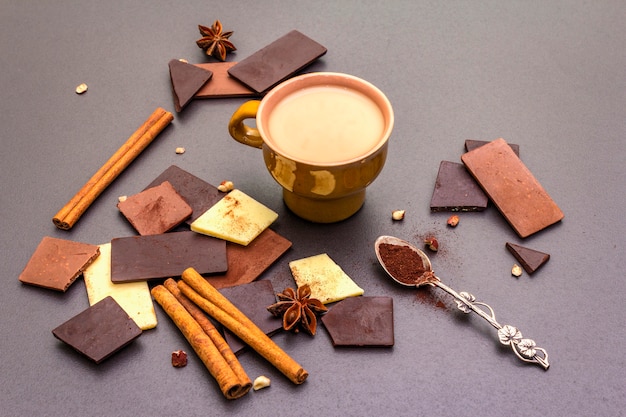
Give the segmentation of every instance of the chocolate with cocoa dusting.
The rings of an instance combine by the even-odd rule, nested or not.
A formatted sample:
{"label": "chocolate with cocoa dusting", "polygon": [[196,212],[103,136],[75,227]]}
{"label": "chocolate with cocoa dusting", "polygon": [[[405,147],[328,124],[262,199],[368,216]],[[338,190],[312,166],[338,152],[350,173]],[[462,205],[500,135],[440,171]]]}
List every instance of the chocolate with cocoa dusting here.
{"label": "chocolate with cocoa dusting", "polygon": [[379,254],[387,272],[398,281],[406,284],[419,286],[431,282],[436,279],[431,269],[425,266],[421,256],[408,246],[381,243],[379,246]]}

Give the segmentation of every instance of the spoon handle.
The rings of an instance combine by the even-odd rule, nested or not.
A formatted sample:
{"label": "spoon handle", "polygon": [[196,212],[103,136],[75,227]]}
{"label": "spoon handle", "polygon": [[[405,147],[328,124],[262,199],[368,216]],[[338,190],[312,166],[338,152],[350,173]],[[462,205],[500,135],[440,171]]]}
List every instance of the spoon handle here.
{"label": "spoon handle", "polygon": [[544,348],[537,347],[534,340],[522,337],[522,332],[515,327],[510,325],[500,325],[496,320],[494,310],[488,305],[481,302],[477,302],[475,297],[471,293],[463,292],[458,293],[437,279],[431,283],[440,288],[455,298],[458,308],[465,313],[474,312],[490,323],[495,328],[498,330],[498,336],[501,343],[510,346],[518,358],[526,362],[535,363],[541,366],[546,370],[549,368],[548,354]]}

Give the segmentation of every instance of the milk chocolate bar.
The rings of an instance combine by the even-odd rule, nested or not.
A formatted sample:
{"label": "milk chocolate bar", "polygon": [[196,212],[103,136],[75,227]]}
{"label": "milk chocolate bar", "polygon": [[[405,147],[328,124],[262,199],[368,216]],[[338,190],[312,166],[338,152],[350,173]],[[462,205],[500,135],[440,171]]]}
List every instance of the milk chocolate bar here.
{"label": "milk chocolate bar", "polygon": [[293,30],[240,62],[228,70],[228,73],[258,93],[263,93],[296,73],[323,55],[327,52],[326,48],[298,31]]}
{"label": "milk chocolate bar", "polygon": [[53,335],[96,363],[100,363],[141,335],[142,331],[113,298],[109,296],[90,307],[59,326],[52,330]]}
{"label": "milk chocolate bar", "polygon": [[461,158],[467,168],[499,210],[520,237],[525,238],[559,221],[564,217],[563,213],[530,171],[508,145],[504,139],[498,139],[464,154]]}
{"label": "milk chocolate bar", "polygon": [[185,269],[192,267],[201,274],[222,273],[227,270],[226,246],[224,241],[190,231],[174,232],[158,235],[139,236],[116,238],[111,240],[111,279],[114,283],[146,280],[173,277],[179,277]]}
{"label": "milk chocolate bar", "polygon": [[[468,152],[473,150],[479,147],[489,143],[489,141],[477,140],[467,139],[465,142],[465,148]],[[519,157],[519,145],[510,143],[508,143],[509,146],[518,157]]]}
{"label": "milk chocolate bar", "polygon": [[254,97],[260,95],[252,90],[235,78],[230,76],[227,71],[238,62],[210,62],[208,63],[193,64],[196,66],[203,69],[211,71],[213,74],[212,78],[200,88],[194,96],[194,99],[222,98],[233,97]]}

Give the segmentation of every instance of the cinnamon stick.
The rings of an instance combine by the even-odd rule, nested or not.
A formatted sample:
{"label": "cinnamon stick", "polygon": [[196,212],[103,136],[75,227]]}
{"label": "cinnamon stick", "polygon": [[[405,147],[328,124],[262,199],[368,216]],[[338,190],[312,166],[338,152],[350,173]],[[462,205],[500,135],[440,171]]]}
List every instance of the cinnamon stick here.
{"label": "cinnamon stick", "polygon": [[217,382],[222,392],[227,399],[236,399],[246,394],[249,390],[250,386],[245,387],[241,385],[238,378],[211,340],[205,333],[200,326],[187,311],[169,291],[162,285],[157,285],[150,291],[154,298],[173,321],[190,344],[203,363]]}
{"label": "cinnamon stick", "polygon": [[205,314],[205,313],[180,291],[175,280],[169,277],[163,284],[178,301],[189,313],[193,317],[210,339],[231,368],[239,380],[240,385],[248,391],[252,383],[236,356],[222,336]]}
{"label": "cinnamon stick", "polygon": [[161,108],[157,108],[150,116],[106,162],[53,218],[53,223],[62,230],[69,230],[78,220],[95,200],[117,177],[158,135],[173,119],[173,114]]}
{"label": "cinnamon stick", "polygon": [[202,309],[227,328],[273,365],[293,382],[297,384],[303,383],[308,376],[308,372],[285,352],[225,297],[220,293],[193,268],[187,268],[182,275],[182,280],[177,284],[182,293]]}

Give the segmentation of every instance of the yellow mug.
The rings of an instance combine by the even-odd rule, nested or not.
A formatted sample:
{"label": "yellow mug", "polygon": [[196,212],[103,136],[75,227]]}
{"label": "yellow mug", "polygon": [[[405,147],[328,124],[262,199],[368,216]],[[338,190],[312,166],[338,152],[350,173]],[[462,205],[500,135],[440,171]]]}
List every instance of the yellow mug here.
{"label": "yellow mug", "polygon": [[[283,198],[288,208],[300,217],[313,222],[330,223],[347,219],[361,208],[365,200],[365,188],[380,174],[386,159],[388,142],[394,123],[394,113],[389,100],[377,87],[366,81],[351,75],[331,72],[316,72],[298,76],[281,83],[264,96],[261,101],[255,100],[246,102],[235,111],[229,123],[229,133],[237,141],[250,146],[261,148],[266,166],[271,175],[283,187]],[[244,123],[246,119],[256,119],[256,128]]]}

